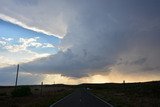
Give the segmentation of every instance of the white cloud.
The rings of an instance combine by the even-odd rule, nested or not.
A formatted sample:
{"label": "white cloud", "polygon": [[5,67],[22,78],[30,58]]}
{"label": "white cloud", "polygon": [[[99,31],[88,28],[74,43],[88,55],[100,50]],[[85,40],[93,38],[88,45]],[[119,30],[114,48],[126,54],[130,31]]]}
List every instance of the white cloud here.
{"label": "white cloud", "polygon": [[[13,44],[9,44],[9,41],[8,43],[5,41],[0,41],[0,44],[4,46],[1,48],[6,49],[11,52],[16,52],[29,50],[26,48],[30,47],[41,48],[54,48],[54,47],[52,44],[48,43],[42,43],[38,42],[39,37],[36,37],[32,38],[19,38],[19,43],[21,44],[15,44],[17,45]],[[7,39],[10,40],[10,38]]]}
{"label": "white cloud", "polygon": [[13,38],[9,38],[1,37],[0,40],[0,46],[4,46],[8,44],[7,43],[13,40]]}
{"label": "white cloud", "polygon": [[37,47],[48,48],[54,48],[53,44],[47,43],[42,43],[38,42],[39,37],[36,37],[32,38],[20,38],[19,40],[20,44],[21,42],[23,46],[24,45],[27,47],[34,47],[39,48]]}
{"label": "white cloud", "polygon": [[53,45],[49,43],[44,43],[42,47],[45,48],[54,48],[54,45]]}
{"label": "white cloud", "polygon": [[47,35],[51,35],[59,38],[63,38],[61,36],[54,34],[51,33],[41,29],[31,26],[26,25],[25,23],[21,22],[20,21],[16,19],[5,15],[0,13],[0,19],[6,21],[17,25],[27,29],[30,30],[37,32],[43,33]]}
{"label": "white cloud", "polygon": [[19,42],[25,44],[29,44],[33,42],[34,42],[38,41],[36,40],[40,38],[38,37],[33,37],[35,38],[30,38],[24,39],[26,38],[21,38],[20,37]]}
{"label": "white cloud", "polygon": [[[21,51],[23,50],[17,52],[12,49],[12,51],[10,52],[8,52],[4,51],[6,52],[1,52],[0,55],[0,60],[1,60],[0,64],[0,68],[6,67],[7,66],[14,65],[20,63],[18,64],[22,63],[26,63],[34,60],[38,58],[46,57],[50,55],[49,53],[37,53],[29,50],[25,50]],[[12,52],[13,50],[15,52]]]}
{"label": "white cloud", "polygon": [[8,45],[4,47],[6,49],[11,52],[17,52],[26,50],[27,47],[24,45]]}
{"label": "white cloud", "polygon": [[20,63],[24,63],[32,61],[39,58],[46,57],[50,55],[49,53],[37,53],[29,50],[25,50],[25,51],[18,52],[21,59],[20,58]]}
{"label": "white cloud", "polygon": [[0,56],[0,62],[1,60],[0,64],[0,68],[3,67],[10,66],[17,63],[17,62],[10,58],[4,56]]}
{"label": "white cloud", "polygon": [[0,49],[2,49],[0,55],[0,60],[1,60],[0,64],[0,68],[3,67],[8,66],[14,64],[27,62],[32,61],[38,58],[49,56],[50,54],[45,52],[41,53],[39,53],[29,50],[28,47],[43,48],[44,48],[48,47],[53,48],[52,44],[46,43],[39,43],[38,41],[39,37],[29,38],[19,38],[19,40],[14,42],[18,42],[15,44],[12,43],[13,38],[11,38],[1,37],[0,40]]}
{"label": "white cloud", "polygon": [[13,38],[9,38],[1,37],[1,39],[8,42],[13,40]]}
{"label": "white cloud", "polygon": [[37,48],[43,46],[41,45],[43,44],[36,41],[40,38],[39,37],[36,37],[32,38],[21,38],[20,37],[19,42],[23,44],[21,45],[25,47],[27,48],[28,47],[32,47],[30,46],[35,47]]}
{"label": "white cloud", "polygon": [[32,46],[37,48],[42,46],[42,43],[33,42],[32,44],[31,42],[29,46]]}
{"label": "white cloud", "polygon": [[8,44],[4,41],[1,41],[0,39],[0,45],[4,46],[4,45]]}

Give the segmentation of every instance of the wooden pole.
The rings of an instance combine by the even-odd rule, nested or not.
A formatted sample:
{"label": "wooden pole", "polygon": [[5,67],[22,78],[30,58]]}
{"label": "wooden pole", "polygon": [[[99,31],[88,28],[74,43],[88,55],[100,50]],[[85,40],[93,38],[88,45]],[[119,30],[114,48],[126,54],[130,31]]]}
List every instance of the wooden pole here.
{"label": "wooden pole", "polygon": [[55,87],[56,89],[55,82],[54,80],[54,86],[53,84],[54,90],[53,88],[53,93],[55,96],[55,89],[56,91]]}
{"label": "wooden pole", "polygon": [[43,95],[42,91],[43,83],[42,81],[41,83],[41,97]]}
{"label": "wooden pole", "polygon": [[19,69],[19,65],[18,63],[17,68],[16,78],[15,85],[15,89],[17,87],[18,77]]}

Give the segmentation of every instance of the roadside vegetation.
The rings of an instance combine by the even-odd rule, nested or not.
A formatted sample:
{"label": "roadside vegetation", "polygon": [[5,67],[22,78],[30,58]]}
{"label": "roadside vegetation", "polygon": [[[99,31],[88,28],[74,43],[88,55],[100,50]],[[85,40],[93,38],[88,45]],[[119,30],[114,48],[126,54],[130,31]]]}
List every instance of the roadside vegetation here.
{"label": "roadside vegetation", "polygon": [[55,102],[59,100],[69,94],[73,91],[73,86],[61,85],[44,85],[41,89],[41,86],[19,86],[15,91],[15,88],[13,87],[0,87],[0,107],[48,107]]}
{"label": "roadside vegetation", "polygon": [[85,84],[84,86],[89,88],[91,92],[92,92],[99,97],[104,100],[111,104],[115,107],[159,107],[160,101],[160,82],[156,81],[158,82],[154,82],[138,83],[126,83],[118,84],[114,83],[102,84]]}
{"label": "roadside vegetation", "polygon": [[33,86],[19,86],[15,91],[15,87],[0,87],[0,107],[49,107],[50,105],[64,97],[73,92],[74,89],[77,88],[85,87],[88,91],[90,91],[97,96],[111,104],[115,107],[159,107],[160,101],[160,81],[155,81],[155,82],[135,83],[116,83],[96,84],[84,84],[75,86],[63,85],[45,85],[42,87],[37,85]]}

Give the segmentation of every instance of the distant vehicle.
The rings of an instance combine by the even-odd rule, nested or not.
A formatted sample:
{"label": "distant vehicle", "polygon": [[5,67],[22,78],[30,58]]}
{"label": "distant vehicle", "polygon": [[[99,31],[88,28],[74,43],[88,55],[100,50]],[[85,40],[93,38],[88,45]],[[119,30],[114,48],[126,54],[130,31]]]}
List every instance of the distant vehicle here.
{"label": "distant vehicle", "polygon": [[93,90],[91,88],[87,87],[86,90]]}

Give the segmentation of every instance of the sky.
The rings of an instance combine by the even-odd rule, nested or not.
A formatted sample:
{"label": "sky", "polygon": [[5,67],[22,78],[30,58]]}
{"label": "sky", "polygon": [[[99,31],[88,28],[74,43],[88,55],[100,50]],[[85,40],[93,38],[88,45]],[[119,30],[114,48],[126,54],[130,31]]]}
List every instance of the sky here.
{"label": "sky", "polygon": [[40,84],[42,81],[46,84],[60,83],[67,84],[94,83],[101,83],[116,82],[120,83],[124,80],[127,82],[139,82],[160,80],[160,13],[160,1],[156,0],[99,0],[21,0],[1,0],[0,3],[0,78],[0,85],[14,85],[17,64],[20,64],[19,78],[18,83],[20,85],[35,84]]}

